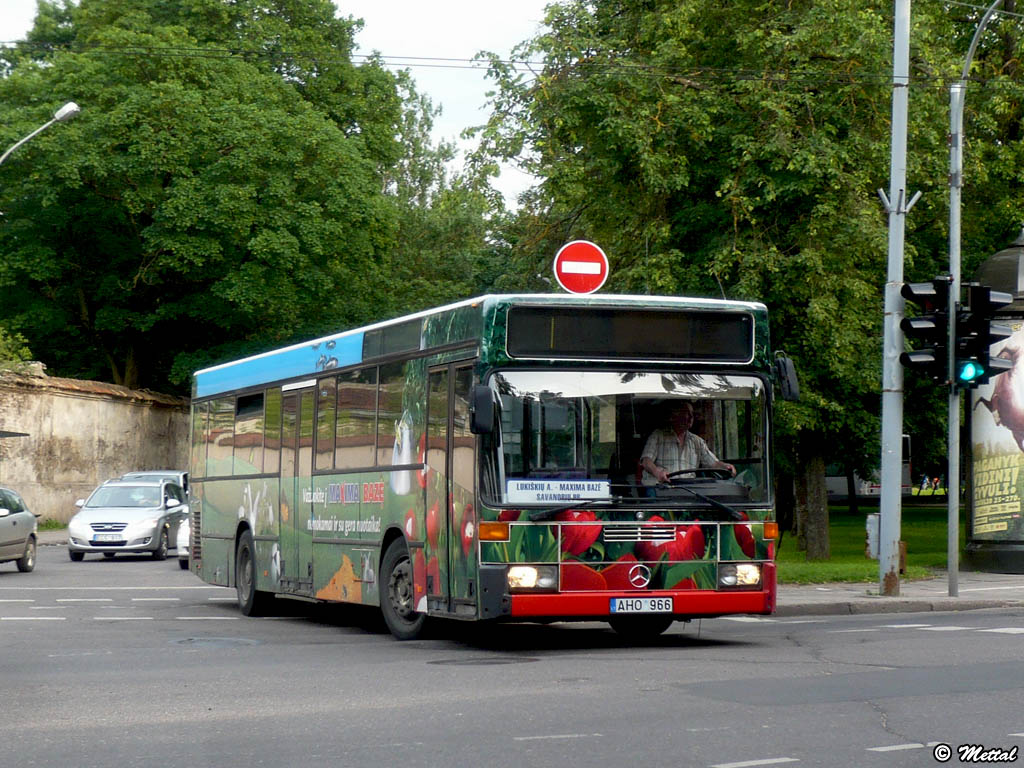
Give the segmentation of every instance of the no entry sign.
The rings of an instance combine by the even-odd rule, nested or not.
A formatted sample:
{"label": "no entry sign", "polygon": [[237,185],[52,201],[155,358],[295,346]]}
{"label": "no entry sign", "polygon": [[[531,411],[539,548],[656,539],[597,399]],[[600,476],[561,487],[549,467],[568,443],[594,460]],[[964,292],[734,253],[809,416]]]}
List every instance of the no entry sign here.
{"label": "no entry sign", "polygon": [[584,294],[592,293],[601,288],[607,279],[609,271],[608,258],[600,247],[589,241],[578,240],[567,243],[560,248],[556,255],[553,268],[556,279],[561,287],[568,292]]}

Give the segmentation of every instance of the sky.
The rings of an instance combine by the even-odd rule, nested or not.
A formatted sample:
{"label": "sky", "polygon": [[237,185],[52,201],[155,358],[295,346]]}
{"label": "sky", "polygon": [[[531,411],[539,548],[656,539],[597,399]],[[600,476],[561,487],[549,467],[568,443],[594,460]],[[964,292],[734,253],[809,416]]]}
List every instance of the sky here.
{"label": "sky", "polygon": [[[357,36],[358,54],[368,54],[374,50],[411,72],[420,92],[428,94],[435,105],[442,107],[442,115],[435,119],[434,139],[454,140],[461,149],[470,145],[457,139],[464,128],[486,122],[485,94],[491,84],[485,80],[483,67],[473,68],[467,63],[478,51],[487,50],[506,57],[515,45],[534,36],[540,31],[545,7],[551,0],[354,0],[334,0],[340,15],[364,19],[363,31]],[[36,0],[0,0],[0,42],[22,39],[30,28],[35,14]],[[533,179],[506,165],[495,185],[511,205],[516,194],[531,185]],[[445,65],[440,59],[464,60]],[[435,59],[431,62],[416,62],[415,58]]]}

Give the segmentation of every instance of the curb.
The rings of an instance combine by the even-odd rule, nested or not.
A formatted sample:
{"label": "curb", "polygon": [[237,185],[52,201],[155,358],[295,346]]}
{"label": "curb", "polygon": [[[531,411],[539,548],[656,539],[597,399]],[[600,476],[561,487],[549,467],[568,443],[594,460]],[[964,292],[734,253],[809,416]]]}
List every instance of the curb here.
{"label": "curb", "polygon": [[782,617],[794,616],[884,614],[918,612],[961,611],[1000,608],[1024,608],[1024,600],[990,600],[962,599],[951,597],[940,599],[923,599],[879,598],[878,602],[874,600],[852,601],[838,601],[830,603],[797,603],[778,605],[774,615]]}

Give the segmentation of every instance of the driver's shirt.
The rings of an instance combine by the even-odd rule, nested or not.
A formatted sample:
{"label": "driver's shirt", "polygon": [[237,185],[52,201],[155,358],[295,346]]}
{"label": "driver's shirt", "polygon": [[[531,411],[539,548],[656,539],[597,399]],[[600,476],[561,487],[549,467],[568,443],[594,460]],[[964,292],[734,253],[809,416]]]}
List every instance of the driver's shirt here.
{"label": "driver's shirt", "polygon": [[[681,443],[673,430],[667,428],[657,430],[651,434],[645,445],[641,458],[647,457],[670,474],[680,470],[714,466],[718,461],[717,457],[712,453],[703,439],[689,431],[685,433],[684,438]],[[643,485],[648,486],[658,485],[656,478],[644,470],[642,480]]]}

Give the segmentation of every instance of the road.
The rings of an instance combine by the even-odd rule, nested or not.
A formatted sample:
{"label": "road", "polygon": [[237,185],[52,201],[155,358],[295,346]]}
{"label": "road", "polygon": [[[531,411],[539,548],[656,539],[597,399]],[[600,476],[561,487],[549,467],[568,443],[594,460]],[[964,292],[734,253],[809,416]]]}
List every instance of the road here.
{"label": "road", "polygon": [[936,744],[949,744],[955,765],[960,744],[1010,750],[1024,743],[1024,666],[1019,662],[1024,610],[1008,609],[946,613],[719,619],[677,626],[653,643],[630,646],[604,625],[440,626],[432,638],[403,644],[384,634],[373,613],[283,601],[278,616],[252,620],[238,615],[232,591],[205,585],[171,559],[121,558],[71,563],[62,547],[42,547],[35,573],[21,574],[10,564],[0,568],[0,683],[5,694],[0,729],[3,766],[455,766],[745,766],[799,764],[818,766],[931,766]]}

